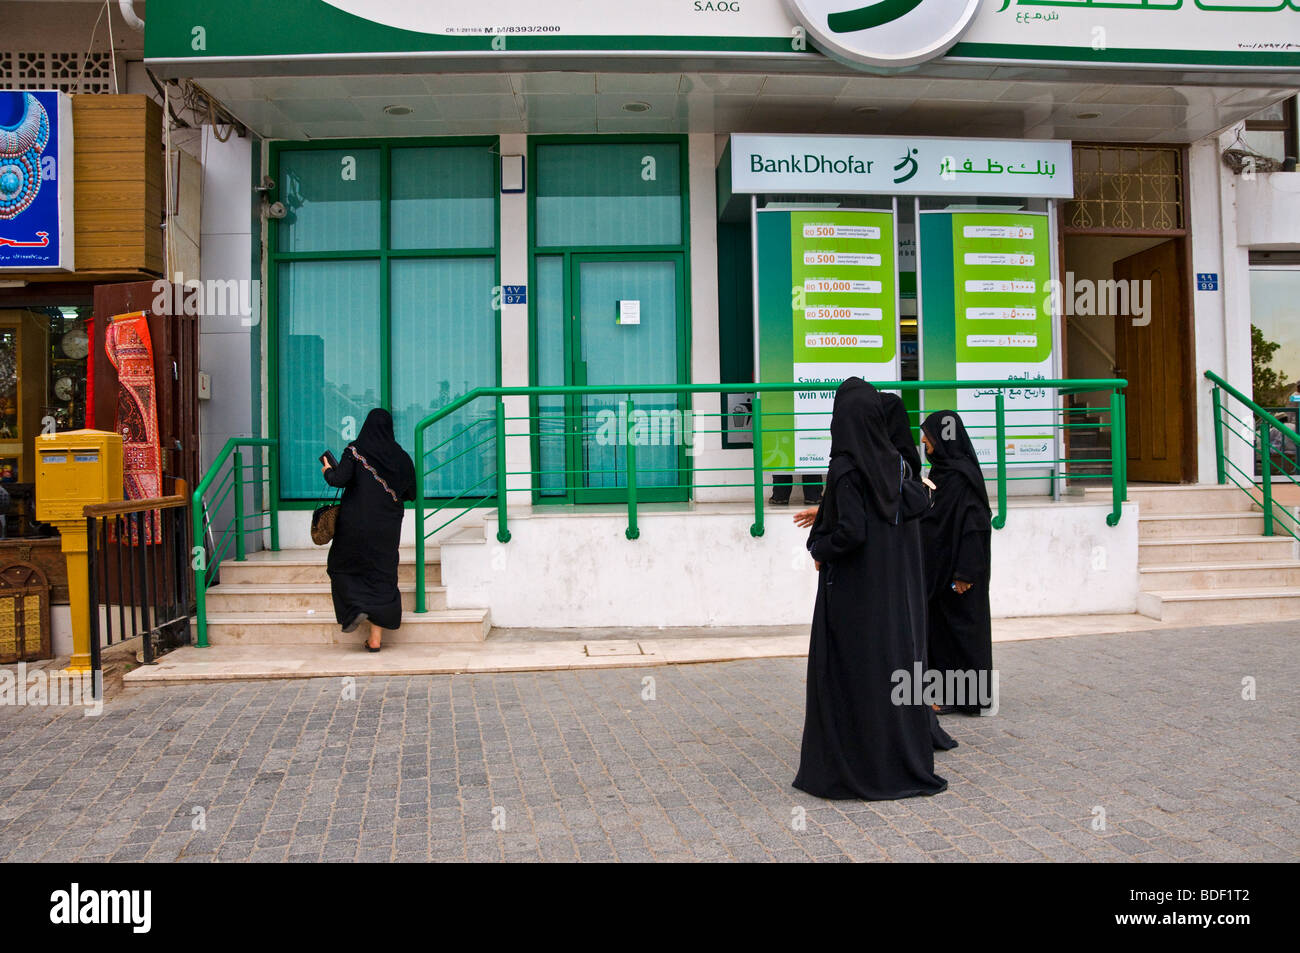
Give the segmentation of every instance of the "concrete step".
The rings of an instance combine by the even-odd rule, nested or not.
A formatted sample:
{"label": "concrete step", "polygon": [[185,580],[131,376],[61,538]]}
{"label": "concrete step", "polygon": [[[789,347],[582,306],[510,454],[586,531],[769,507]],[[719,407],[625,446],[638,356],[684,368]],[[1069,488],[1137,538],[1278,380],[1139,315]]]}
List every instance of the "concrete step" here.
{"label": "concrete step", "polygon": [[[283,611],[252,614],[209,613],[207,630],[210,643],[214,645],[318,645],[359,643],[366,637],[362,629],[350,634],[343,633],[330,612],[323,619],[320,613],[310,615],[305,612]],[[403,612],[401,629],[385,632],[384,643],[476,643],[484,641],[491,626],[488,609],[443,609],[422,614]]]}
{"label": "concrete step", "polygon": [[1153,539],[1141,541],[1139,547],[1139,566],[1143,568],[1194,563],[1238,563],[1250,561],[1277,561],[1297,558],[1296,542],[1288,536],[1267,537],[1247,535],[1243,536],[1204,537],[1192,539]]}
{"label": "concrete step", "polygon": [[1140,589],[1152,591],[1185,590],[1231,590],[1261,588],[1290,588],[1300,594],[1300,560],[1269,562],[1265,561],[1236,563],[1191,563],[1179,565],[1140,568]]}
{"label": "concrete step", "polygon": [[1207,537],[1262,535],[1264,526],[1263,514],[1249,512],[1223,513],[1166,513],[1150,516],[1143,510],[1139,508],[1139,541],[1177,539],[1192,540]]}
{"label": "concrete step", "polygon": [[[326,568],[328,547],[310,550],[283,550],[277,553],[267,551],[250,554],[245,561],[224,560],[220,568],[220,581],[222,585],[288,585],[303,583],[328,583]],[[398,583],[415,583],[415,552],[413,548],[399,550]],[[426,585],[441,585],[440,553],[436,550],[426,550]]]}
{"label": "concrete step", "polygon": [[1142,517],[1170,514],[1227,513],[1250,512],[1252,504],[1249,497],[1241,490],[1234,486],[1198,485],[1155,487],[1129,486],[1129,500],[1138,503]]}
{"label": "concrete step", "polygon": [[[333,608],[330,583],[250,584],[223,583],[208,590],[206,597],[206,608],[208,613],[240,615],[252,615],[264,612],[296,612],[324,614],[332,618]],[[426,608],[432,610],[446,609],[446,589],[430,585],[426,590]],[[413,582],[399,584],[404,612],[414,612],[416,590]]]}
{"label": "concrete step", "polygon": [[1247,589],[1226,589],[1202,591],[1167,590],[1140,592],[1138,598],[1138,609],[1141,614],[1166,622],[1199,624],[1300,619],[1300,592],[1292,587],[1260,587]]}

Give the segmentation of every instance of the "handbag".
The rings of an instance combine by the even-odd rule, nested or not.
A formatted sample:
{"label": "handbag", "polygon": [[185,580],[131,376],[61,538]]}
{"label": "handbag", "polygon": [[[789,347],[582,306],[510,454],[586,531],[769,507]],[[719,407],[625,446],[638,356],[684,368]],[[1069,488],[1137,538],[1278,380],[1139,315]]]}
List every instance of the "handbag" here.
{"label": "handbag", "polygon": [[312,516],[310,534],[313,543],[317,545],[325,545],[331,542],[335,532],[338,515],[341,507],[337,501],[339,492],[337,489],[334,502],[323,505],[314,510]]}

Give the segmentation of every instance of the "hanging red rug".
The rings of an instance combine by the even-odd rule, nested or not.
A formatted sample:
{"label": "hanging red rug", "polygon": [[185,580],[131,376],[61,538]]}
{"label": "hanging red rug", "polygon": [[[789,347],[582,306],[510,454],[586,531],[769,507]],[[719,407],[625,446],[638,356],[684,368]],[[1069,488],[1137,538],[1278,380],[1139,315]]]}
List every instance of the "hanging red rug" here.
{"label": "hanging red rug", "polygon": [[[115,427],[123,438],[124,489],[127,500],[161,497],[161,463],[153,353],[145,312],[137,312],[114,317],[105,330],[105,350],[118,375],[118,391]],[[145,522],[146,544],[161,540],[159,513],[151,512]],[[137,535],[133,525],[131,535],[132,545],[137,543]]]}

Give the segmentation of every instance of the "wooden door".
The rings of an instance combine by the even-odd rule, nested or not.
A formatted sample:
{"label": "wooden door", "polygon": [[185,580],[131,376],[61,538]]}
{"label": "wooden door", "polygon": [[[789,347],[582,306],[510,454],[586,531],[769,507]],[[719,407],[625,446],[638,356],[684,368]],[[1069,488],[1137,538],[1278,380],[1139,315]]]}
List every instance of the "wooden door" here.
{"label": "wooden door", "polygon": [[1187,345],[1189,320],[1181,241],[1170,240],[1113,263],[1113,277],[1118,281],[1140,283],[1147,306],[1146,315],[1134,318],[1131,300],[1128,315],[1116,315],[1117,376],[1127,378],[1127,437],[1128,477],[1131,482],[1177,483],[1186,479],[1190,434],[1188,409],[1195,392],[1188,386],[1189,372]]}

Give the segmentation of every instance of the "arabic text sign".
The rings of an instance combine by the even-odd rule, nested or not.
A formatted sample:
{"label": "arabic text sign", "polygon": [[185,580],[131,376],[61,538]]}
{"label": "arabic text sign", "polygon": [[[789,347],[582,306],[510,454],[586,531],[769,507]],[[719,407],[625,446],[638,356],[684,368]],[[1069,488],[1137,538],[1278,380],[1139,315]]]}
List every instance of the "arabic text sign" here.
{"label": "arabic text sign", "polygon": [[72,226],[72,130],[70,97],[55,91],[0,91],[0,271],[73,270]]}
{"label": "arabic text sign", "polygon": [[736,134],[731,137],[732,190],[737,193],[959,195],[1071,198],[1073,194],[1071,142],[1059,140],[998,140]]}

